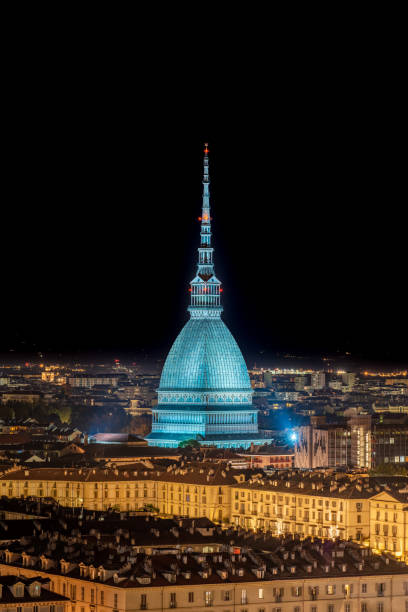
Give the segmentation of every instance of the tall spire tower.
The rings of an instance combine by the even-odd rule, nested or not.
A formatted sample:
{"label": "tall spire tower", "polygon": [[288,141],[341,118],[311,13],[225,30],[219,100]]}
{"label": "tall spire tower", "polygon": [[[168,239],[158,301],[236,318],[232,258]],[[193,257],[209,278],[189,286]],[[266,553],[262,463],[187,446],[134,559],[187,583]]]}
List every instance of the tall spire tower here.
{"label": "tall spire tower", "polygon": [[244,359],[236,342],[221,318],[221,283],[215,275],[212,242],[209,183],[209,146],[205,143],[204,153],[203,192],[200,237],[196,275],[190,283],[190,304],[188,308],[190,318],[177,337],[168,355],[162,372],[158,393],[158,406],[152,410],[152,431],[147,437],[149,445],[175,447],[186,440],[195,439],[201,443],[225,447],[248,447],[251,442],[259,444],[268,441],[258,433],[257,410],[252,404],[253,393]]}
{"label": "tall spire tower", "polygon": [[215,275],[213,258],[214,250],[211,243],[211,218],[210,214],[209,173],[208,144],[206,143],[204,149],[203,195],[202,208],[202,213],[199,219],[201,223],[200,240],[200,245],[198,249],[198,260],[197,273],[195,277],[190,283],[190,288],[191,298],[189,310],[191,317],[196,318],[215,317],[219,317],[222,311],[220,300],[222,290],[221,283]]}

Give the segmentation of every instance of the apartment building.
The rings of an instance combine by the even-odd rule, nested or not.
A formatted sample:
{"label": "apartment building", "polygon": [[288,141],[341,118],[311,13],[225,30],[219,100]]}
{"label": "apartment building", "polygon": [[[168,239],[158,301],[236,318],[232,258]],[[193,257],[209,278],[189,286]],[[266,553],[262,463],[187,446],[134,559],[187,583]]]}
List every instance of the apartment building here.
{"label": "apartment building", "polygon": [[336,479],[335,475],[316,472],[288,472],[284,474],[277,472],[272,477],[254,476],[248,481],[232,486],[231,519],[233,523],[247,529],[261,529],[277,535],[284,533],[296,534],[302,537],[314,537],[351,539],[368,543],[370,536],[370,499],[376,491],[368,483],[364,484],[346,477]]}
{"label": "apartment building", "polygon": [[18,469],[7,473],[0,478],[0,495],[11,497],[47,497],[55,499],[62,506],[83,507],[93,510],[104,510],[112,508],[122,511],[133,511],[140,510],[147,506],[152,506],[163,514],[196,517],[204,517],[221,522],[229,519],[231,511],[231,485],[245,480],[245,473],[238,470],[233,470],[225,464],[203,464],[184,466],[175,465],[165,469],[161,466],[155,469],[147,468],[144,464],[138,463],[131,466],[127,465],[113,468],[48,468]]}

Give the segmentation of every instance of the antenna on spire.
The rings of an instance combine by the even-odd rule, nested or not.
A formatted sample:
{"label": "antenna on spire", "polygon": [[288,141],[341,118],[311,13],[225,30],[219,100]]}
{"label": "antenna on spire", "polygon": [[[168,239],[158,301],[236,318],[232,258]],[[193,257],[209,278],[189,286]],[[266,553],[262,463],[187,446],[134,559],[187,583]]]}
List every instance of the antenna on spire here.
{"label": "antenna on spire", "polygon": [[205,143],[204,148],[204,154],[207,155],[209,153],[208,144],[209,143]]}

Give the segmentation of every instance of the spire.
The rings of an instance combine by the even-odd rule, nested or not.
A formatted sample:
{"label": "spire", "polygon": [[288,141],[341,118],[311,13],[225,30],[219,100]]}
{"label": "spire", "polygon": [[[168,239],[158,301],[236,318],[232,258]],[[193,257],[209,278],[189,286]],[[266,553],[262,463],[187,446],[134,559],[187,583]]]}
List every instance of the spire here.
{"label": "spire", "polygon": [[210,182],[209,177],[208,143],[206,143],[204,147],[204,159],[203,178],[202,215],[199,219],[201,222],[201,230],[200,234],[201,238],[201,247],[211,247],[211,220],[210,213],[209,190],[209,186]]}
{"label": "spire", "polygon": [[219,317],[222,310],[220,299],[222,290],[220,281],[216,277],[214,272],[213,255],[213,249],[211,245],[211,227],[210,204],[209,186],[210,182],[209,177],[209,155],[208,143],[204,143],[203,178],[202,215],[198,218],[201,223],[200,236],[200,246],[198,249],[198,264],[196,277],[191,281],[190,286],[191,300],[189,310],[192,317],[198,318]]}

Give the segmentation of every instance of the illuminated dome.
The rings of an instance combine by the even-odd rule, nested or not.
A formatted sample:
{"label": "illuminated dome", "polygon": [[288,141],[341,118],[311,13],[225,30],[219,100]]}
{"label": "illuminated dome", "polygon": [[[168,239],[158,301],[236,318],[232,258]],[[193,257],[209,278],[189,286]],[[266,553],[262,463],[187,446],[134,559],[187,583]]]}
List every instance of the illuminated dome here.
{"label": "illuminated dome", "polygon": [[222,320],[218,319],[190,319],[179,334],[168,355],[161,376],[159,391],[193,390],[198,391],[252,391],[246,365],[240,350],[234,338]]}
{"label": "illuminated dome", "polygon": [[188,308],[190,318],[177,337],[168,355],[162,372],[158,393],[158,403],[152,410],[152,431],[146,438],[150,446],[177,447],[181,443],[193,439],[201,443],[225,447],[248,447],[252,443],[261,444],[267,441],[258,431],[258,412],[252,401],[253,392],[245,362],[237,343],[221,318],[222,310],[221,300],[222,284],[215,274],[213,258],[214,250],[211,243],[211,218],[209,196],[208,150],[206,145],[204,152],[203,198],[197,272],[190,284],[190,304]]}

